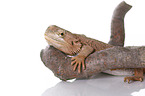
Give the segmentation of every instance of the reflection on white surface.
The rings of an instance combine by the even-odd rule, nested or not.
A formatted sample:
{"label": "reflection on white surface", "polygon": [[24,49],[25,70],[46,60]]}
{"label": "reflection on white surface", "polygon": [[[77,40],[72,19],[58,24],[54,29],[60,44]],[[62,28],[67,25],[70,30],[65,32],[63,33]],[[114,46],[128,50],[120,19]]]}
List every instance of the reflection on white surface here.
{"label": "reflection on white surface", "polygon": [[[96,79],[82,80],[76,80],[73,82],[63,82],[63,81],[59,83],[55,86],[46,90],[42,95],[43,96],[145,96],[145,95],[142,94],[145,94],[145,81],[141,82],[134,82],[130,84],[126,83],[124,83],[123,79],[125,78],[123,77],[112,76],[104,74],[99,74]],[[141,90],[142,89],[144,90]]]}

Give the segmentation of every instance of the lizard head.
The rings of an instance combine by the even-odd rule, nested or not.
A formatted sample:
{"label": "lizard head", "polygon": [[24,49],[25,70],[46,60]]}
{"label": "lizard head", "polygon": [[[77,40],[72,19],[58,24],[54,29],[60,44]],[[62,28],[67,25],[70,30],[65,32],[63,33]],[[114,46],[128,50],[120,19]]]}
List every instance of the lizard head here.
{"label": "lizard head", "polygon": [[72,33],[59,27],[55,25],[52,25],[48,27],[45,33],[45,38],[49,45],[53,46],[63,52],[69,55],[76,55],[80,50],[82,46],[81,42],[78,40],[80,39],[78,39],[76,34],[72,34]]}

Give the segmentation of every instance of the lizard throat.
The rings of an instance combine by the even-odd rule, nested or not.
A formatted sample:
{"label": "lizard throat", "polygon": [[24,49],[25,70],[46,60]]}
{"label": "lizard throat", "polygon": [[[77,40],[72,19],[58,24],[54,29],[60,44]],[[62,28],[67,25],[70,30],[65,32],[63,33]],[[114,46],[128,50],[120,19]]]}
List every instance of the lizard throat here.
{"label": "lizard throat", "polygon": [[61,38],[58,39],[50,38],[46,36],[45,37],[45,38],[48,44],[53,46],[57,48],[58,46],[58,48],[64,45],[65,44],[67,43]]}

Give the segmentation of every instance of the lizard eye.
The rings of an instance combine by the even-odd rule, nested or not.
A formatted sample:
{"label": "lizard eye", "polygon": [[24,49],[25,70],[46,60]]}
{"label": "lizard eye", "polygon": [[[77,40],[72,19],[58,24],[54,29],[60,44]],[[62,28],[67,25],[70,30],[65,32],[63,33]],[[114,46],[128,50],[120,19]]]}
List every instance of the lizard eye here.
{"label": "lizard eye", "polygon": [[64,33],[62,32],[58,34],[60,35],[59,36],[63,37],[64,35]]}
{"label": "lizard eye", "polygon": [[60,33],[61,36],[65,35],[63,34],[65,33]]}
{"label": "lizard eye", "polygon": [[59,31],[58,29],[58,35],[60,36],[64,36],[65,34],[65,32],[64,31],[60,29]]}

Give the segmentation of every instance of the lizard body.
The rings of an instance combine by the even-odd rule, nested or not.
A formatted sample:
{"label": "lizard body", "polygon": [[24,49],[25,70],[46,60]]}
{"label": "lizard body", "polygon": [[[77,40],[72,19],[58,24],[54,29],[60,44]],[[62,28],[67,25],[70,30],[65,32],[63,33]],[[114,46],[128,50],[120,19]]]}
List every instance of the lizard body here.
{"label": "lizard body", "polygon": [[89,38],[83,35],[75,34],[72,33],[57,26],[53,25],[48,27],[45,33],[45,38],[49,45],[51,45],[68,55],[75,56],[70,60],[72,60],[71,65],[74,65],[74,69],[75,71],[78,66],[78,71],[80,74],[81,70],[81,68],[82,66],[84,70],[85,68],[85,62],[84,62],[86,57],[92,53],[96,51],[104,50],[104,49],[113,47],[113,46],[102,42],[91,38]]}

